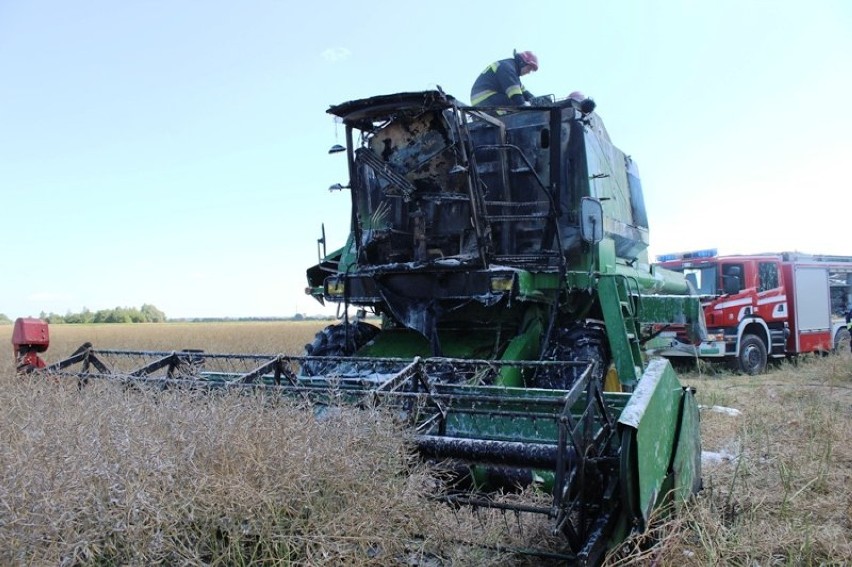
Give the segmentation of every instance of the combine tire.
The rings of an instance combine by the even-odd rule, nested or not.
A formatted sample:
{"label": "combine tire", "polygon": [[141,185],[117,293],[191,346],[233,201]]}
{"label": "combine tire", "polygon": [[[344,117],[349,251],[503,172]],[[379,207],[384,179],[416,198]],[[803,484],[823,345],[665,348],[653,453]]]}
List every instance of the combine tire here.
{"label": "combine tire", "polygon": [[[604,344],[603,333],[592,330],[580,329],[560,329],[544,356],[542,360],[567,361],[590,361],[596,364],[592,379],[603,385],[604,375],[609,363]],[[576,366],[564,369],[539,371],[534,379],[534,386],[539,388],[568,390],[582,374],[586,367]]]}
{"label": "combine tire", "polygon": [[760,338],[753,334],[744,334],[741,341],[739,354],[737,358],[738,369],[743,373],[750,375],[756,375],[764,372],[767,364],[767,350],[765,344]]}
{"label": "combine tire", "polygon": [[[360,321],[353,323],[343,323],[328,326],[316,334],[314,340],[309,344],[305,345],[305,356],[339,357],[352,356],[377,335],[380,331],[379,327]],[[335,363],[319,361],[308,361],[303,364],[302,373],[308,376],[318,376],[324,374]]]}

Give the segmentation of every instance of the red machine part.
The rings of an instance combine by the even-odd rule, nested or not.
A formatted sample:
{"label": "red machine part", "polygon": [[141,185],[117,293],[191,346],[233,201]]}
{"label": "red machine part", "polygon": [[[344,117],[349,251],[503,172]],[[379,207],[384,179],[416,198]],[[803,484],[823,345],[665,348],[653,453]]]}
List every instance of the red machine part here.
{"label": "red machine part", "polygon": [[40,319],[30,318],[18,318],[15,322],[12,337],[12,341],[16,364],[16,368],[19,373],[27,373],[46,366],[44,362],[37,354],[46,351],[49,345],[49,333],[48,324]]}

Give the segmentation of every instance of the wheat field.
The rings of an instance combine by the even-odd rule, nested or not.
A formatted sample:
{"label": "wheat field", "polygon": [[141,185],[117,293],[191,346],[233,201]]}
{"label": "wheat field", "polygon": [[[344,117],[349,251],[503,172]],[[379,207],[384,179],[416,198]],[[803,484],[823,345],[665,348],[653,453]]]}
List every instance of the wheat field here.
{"label": "wheat field", "polygon": [[[84,387],[14,374],[9,327],[0,327],[7,348],[2,357],[0,400],[0,565],[538,565],[543,561],[496,553],[493,546],[541,547],[550,536],[545,523],[480,511],[454,510],[430,499],[436,473],[412,457],[403,431],[380,409],[361,411],[341,409],[318,420],[310,409],[267,396],[230,394],[203,395],[184,392],[130,392],[113,384],[98,383]],[[710,368],[681,374],[683,382],[698,389],[704,454],[704,491],[676,517],[662,519],[607,560],[608,565],[844,565],[852,554],[852,363],[852,356],[845,353],[781,365],[762,377],[736,376]],[[200,348],[209,352],[298,353],[328,321],[52,326],[48,362],[58,360],[87,340],[99,348],[166,350]]]}

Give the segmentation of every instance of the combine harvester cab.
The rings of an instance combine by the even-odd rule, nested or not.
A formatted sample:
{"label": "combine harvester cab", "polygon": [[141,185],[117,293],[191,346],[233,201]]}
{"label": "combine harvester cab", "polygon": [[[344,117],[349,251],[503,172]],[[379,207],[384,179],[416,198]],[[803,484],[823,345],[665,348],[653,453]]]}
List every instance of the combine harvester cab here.
{"label": "combine harvester cab", "polygon": [[[331,148],[348,159],[351,233],[344,247],[326,254],[323,236],[319,263],[307,270],[308,292],[322,303],[339,304],[342,321],[319,332],[303,356],[103,351],[86,344],[68,358],[41,370],[52,374],[198,388],[269,388],[319,403],[383,404],[410,420],[413,444],[422,456],[452,472],[443,496],[448,502],[544,515],[565,544],[555,552],[572,563],[596,564],[633,531],[644,529],[658,507],[687,498],[701,487],[699,417],[692,390],[683,387],[666,359],[645,359],[642,343],[656,325],[681,324],[700,342],[704,334],[703,313],[681,275],[650,267],[647,257],[648,227],[637,169],[629,157],[612,145],[591,101],[548,101],[536,107],[488,109],[468,107],[439,91],[392,94],[347,102],[328,110],[345,124],[347,145]],[[499,495],[530,488],[547,495],[548,505]]]}

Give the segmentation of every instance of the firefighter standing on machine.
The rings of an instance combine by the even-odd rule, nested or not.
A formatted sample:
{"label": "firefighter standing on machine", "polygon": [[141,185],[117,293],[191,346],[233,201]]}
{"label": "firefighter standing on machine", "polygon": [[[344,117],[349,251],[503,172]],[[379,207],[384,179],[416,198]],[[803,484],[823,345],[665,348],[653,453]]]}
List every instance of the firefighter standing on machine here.
{"label": "firefighter standing on machine", "polygon": [[522,106],[529,105],[531,99],[535,97],[521,84],[520,77],[538,70],[539,66],[537,57],[530,51],[518,52],[514,50],[513,57],[497,61],[489,65],[479,76],[474,83],[471,92],[471,105],[476,106]]}

